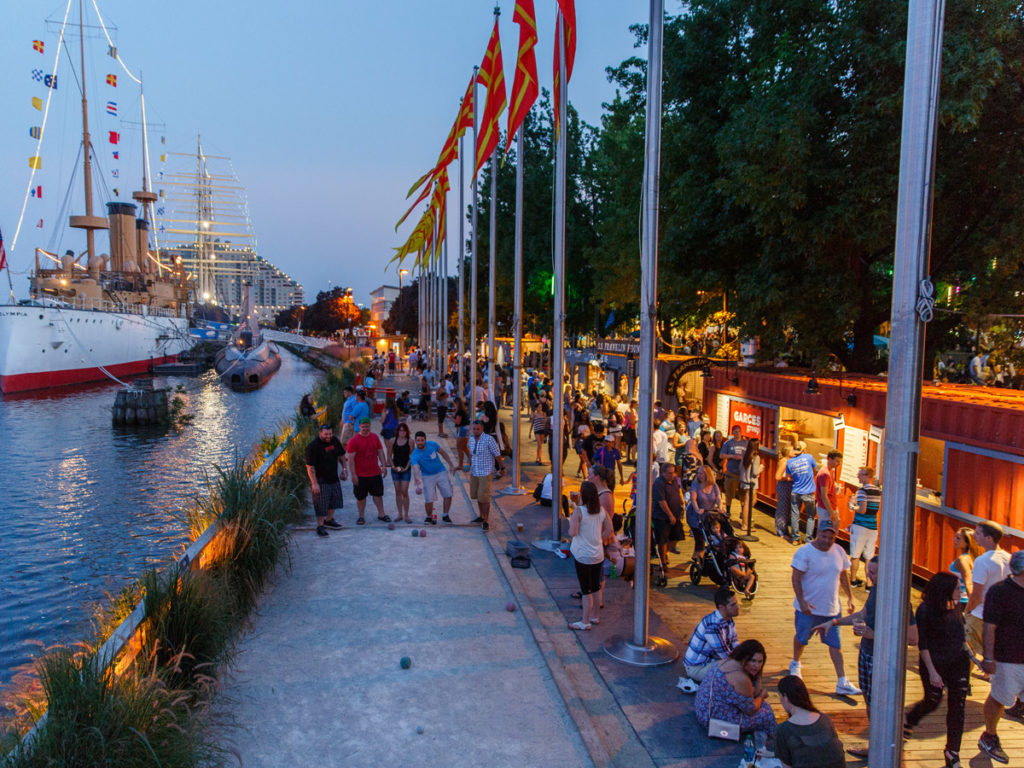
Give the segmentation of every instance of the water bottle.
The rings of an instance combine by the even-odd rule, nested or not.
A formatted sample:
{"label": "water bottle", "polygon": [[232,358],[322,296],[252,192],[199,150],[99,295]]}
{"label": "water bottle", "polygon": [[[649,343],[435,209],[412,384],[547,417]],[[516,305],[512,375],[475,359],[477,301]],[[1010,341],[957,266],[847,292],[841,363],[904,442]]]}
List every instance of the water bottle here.
{"label": "water bottle", "polygon": [[611,579],[617,578],[617,570],[616,563],[613,561],[611,564],[610,571],[609,575]]}
{"label": "water bottle", "polygon": [[755,742],[753,733],[748,733],[745,738],[744,743],[743,763],[748,766],[754,765],[756,754]]}

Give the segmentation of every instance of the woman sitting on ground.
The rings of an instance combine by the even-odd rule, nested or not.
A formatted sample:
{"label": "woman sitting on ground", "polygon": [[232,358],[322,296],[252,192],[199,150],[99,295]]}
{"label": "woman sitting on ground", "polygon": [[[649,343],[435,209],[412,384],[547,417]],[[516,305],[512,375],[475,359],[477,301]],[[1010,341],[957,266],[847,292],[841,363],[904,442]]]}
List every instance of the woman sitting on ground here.
{"label": "woman sitting on ground", "polygon": [[790,717],[779,725],[775,733],[774,755],[786,768],[844,768],[846,763],[842,745],[832,722],[828,716],[819,712],[812,703],[805,685],[800,677],[788,675],[779,680],[778,688],[781,704]]}
{"label": "woman sitting on ground", "polygon": [[706,729],[711,718],[739,724],[741,733],[754,732],[764,732],[769,739],[775,732],[776,720],[773,710],[767,701],[762,682],[762,673],[766,659],[765,647],[757,640],[749,639],[740,644],[724,659],[706,675],[697,692],[694,704],[696,718],[702,727]]}

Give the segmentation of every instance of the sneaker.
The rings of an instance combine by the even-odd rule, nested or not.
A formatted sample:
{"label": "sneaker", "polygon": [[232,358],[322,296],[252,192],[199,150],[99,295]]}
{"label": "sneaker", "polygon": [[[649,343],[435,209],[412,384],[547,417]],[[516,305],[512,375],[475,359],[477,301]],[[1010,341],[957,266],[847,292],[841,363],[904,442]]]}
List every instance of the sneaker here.
{"label": "sneaker", "polygon": [[987,753],[992,760],[1004,764],[1009,762],[1008,756],[1002,748],[1000,742],[998,735],[983,732],[978,742],[978,747],[983,751]]}
{"label": "sneaker", "polygon": [[862,748],[850,748],[846,750],[847,754],[859,760],[867,760],[869,756],[869,750],[866,746]]}
{"label": "sneaker", "polygon": [[862,691],[850,682],[847,678],[843,677],[838,680],[835,690],[836,694],[851,696],[862,695]]}
{"label": "sneaker", "polygon": [[481,526],[483,531],[489,531],[489,525],[487,522],[483,522]]}
{"label": "sneaker", "polygon": [[480,516],[476,516],[471,522],[471,523],[476,524],[483,523],[484,519]]}
{"label": "sneaker", "polygon": [[318,525],[316,529],[317,535],[321,537],[326,537],[329,535],[327,530],[324,525]]}
{"label": "sneaker", "polygon": [[790,662],[789,669],[789,674],[798,677],[802,677],[802,672],[801,663],[798,661],[794,660]]}
{"label": "sneaker", "polygon": [[335,529],[341,529],[344,527],[334,519],[329,519],[324,521],[324,527]]}
{"label": "sneaker", "polygon": [[864,583],[863,579],[858,578],[856,579],[855,579],[850,582],[852,587],[858,587],[862,586]]}
{"label": "sneaker", "polygon": [[428,519],[429,524],[433,525],[437,525],[437,520],[436,516],[433,516]]}
{"label": "sneaker", "polygon": [[431,524],[433,519],[429,516],[428,516],[424,518],[424,524]]}
{"label": "sneaker", "polygon": [[445,514],[444,516],[443,514],[442,521],[445,523],[452,523],[452,521],[449,515]]}

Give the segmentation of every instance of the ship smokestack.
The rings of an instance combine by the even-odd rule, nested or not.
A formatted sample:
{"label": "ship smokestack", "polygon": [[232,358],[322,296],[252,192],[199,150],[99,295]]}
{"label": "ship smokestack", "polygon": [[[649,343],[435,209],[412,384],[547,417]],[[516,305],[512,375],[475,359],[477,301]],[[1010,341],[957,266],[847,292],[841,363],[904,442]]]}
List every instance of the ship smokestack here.
{"label": "ship smokestack", "polygon": [[147,274],[155,271],[155,267],[148,256],[148,241],[149,223],[144,219],[136,219],[135,225],[136,229],[136,247],[137,261],[140,271]]}
{"label": "ship smokestack", "polygon": [[110,270],[117,272],[125,271],[127,264],[137,264],[136,249],[135,205],[131,203],[115,202],[107,204],[110,227],[109,231],[110,245]]}

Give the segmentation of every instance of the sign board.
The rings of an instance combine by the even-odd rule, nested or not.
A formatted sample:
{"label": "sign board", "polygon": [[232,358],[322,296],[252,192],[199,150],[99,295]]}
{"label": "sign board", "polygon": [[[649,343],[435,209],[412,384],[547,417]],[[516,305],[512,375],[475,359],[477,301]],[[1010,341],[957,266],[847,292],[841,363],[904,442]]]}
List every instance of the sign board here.
{"label": "sign board", "polygon": [[595,346],[595,351],[599,354],[604,354],[625,355],[631,353],[635,355],[640,355],[640,345],[639,340],[623,339],[597,339]]}
{"label": "sign board", "polygon": [[727,395],[719,394],[716,397],[716,417],[715,430],[721,432],[723,436],[729,435],[729,409],[730,399]]}
{"label": "sign board", "polygon": [[883,439],[884,432],[883,428],[878,426],[872,425],[869,431],[869,439],[873,442],[877,443],[881,443]]}
{"label": "sign board", "polygon": [[734,400],[729,403],[729,419],[728,428],[731,434],[732,428],[737,425],[741,427],[741,438],[746,439],[762,439],[762,428],[763,412],[760,407]]}
{"label": "sign board", "polygon": [[845,422],[844,415],[840,413],[840,414],[833,418],[833,426],[835,431],[841,430],[845,428]]}
{"label": "sign board", "polygon": [[861,466],[868,466],[868,449],[869,433],[864,430],[847,425],[844,432],[843,453],[843,459],[840,471],[840,480],[852,487],[856,488],[860,485],[857,477],[857,473]]}

